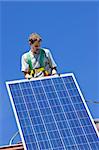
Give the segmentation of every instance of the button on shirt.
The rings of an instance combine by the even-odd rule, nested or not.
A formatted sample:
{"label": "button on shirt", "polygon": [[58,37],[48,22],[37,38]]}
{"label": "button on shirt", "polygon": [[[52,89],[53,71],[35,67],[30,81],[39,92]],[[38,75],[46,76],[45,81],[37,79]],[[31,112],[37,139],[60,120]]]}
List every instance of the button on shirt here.
{"label": "button on shirt", "polygon": [[[41,67],[39,61],[40,63],[40,54],[34,54],[30,51],[22,55],[22,61],[21,59],[22,66],[21,71],[26,72],[30,71],[29,70],[29,66],[27,58],[28,53],[30,55],[33,69],[40,68]],[[45,64],[45,70],[47,70],[50,74],[51,72],[51,68],[57,67],[56,66],[56,64],[49,50],[44,48],[43,49],[45,52],[44,62]]]}

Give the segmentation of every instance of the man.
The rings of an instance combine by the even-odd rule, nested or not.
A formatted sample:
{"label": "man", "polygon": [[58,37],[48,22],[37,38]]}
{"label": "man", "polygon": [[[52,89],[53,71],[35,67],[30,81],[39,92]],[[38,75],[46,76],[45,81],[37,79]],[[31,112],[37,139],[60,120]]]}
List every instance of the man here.
{"label": "man", "polygon": [[56,67],[56,63],[55,63],[49,50],[44,48],[40,48],[42,39],[37,33],[32,33],[29,37],[29,39],[30,51],[22,55],[22,61],[21,59],[22,65],[22,69],[21,69],[24,74],[26,79],[31,79],[33,77],[40,77],[44,76],[53,75],[57,74]]}

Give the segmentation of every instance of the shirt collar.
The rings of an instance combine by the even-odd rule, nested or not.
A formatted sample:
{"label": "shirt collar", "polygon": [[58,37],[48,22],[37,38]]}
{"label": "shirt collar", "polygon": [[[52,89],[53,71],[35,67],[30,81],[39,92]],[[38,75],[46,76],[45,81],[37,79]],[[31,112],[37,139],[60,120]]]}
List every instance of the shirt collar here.
{"label": "shirt collar", "polygon": [[31,50],[31,48],[29,52],[31,56],[31,57],[35,57],[39,55],[40,54],[33,54]]}

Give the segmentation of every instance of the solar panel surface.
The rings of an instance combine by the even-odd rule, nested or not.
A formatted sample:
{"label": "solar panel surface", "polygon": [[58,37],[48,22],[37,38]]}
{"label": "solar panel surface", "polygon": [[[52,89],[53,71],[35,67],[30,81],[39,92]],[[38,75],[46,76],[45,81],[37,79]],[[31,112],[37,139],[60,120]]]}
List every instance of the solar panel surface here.
{"label": "solar panel surface", "polygon": [[15,115],[21,136],[24,147],[27,150],[99,150],[99,142],[98,133],[95,128],[92,118],[79,88],[75,78],[73,74],[66,74],[61,76],[41,78],[28,81],[26,80],[11,82],[7,82],[7,87]]}

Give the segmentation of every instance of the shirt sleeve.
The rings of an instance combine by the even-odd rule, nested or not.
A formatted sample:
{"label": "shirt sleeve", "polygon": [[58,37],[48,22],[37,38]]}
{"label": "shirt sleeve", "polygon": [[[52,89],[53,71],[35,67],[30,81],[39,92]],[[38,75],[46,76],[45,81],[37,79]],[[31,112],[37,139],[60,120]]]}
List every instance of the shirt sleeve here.
{"label": "shirt sleeve", "polygon": [[54,60],[50,51],[48,49],[48,57],[51,68],[57,67],[57,66]]}
{"label": "shirt sleeve", "polygon": [[21,71],[24,72],[28,72],[29,68],[29,64],[27,64],[26,59],[26,54],[23,54],[21,60]]}

